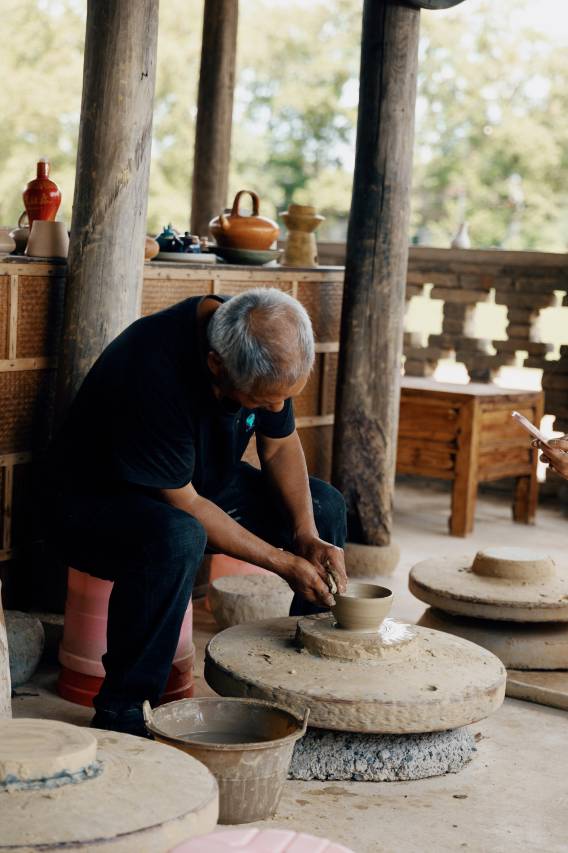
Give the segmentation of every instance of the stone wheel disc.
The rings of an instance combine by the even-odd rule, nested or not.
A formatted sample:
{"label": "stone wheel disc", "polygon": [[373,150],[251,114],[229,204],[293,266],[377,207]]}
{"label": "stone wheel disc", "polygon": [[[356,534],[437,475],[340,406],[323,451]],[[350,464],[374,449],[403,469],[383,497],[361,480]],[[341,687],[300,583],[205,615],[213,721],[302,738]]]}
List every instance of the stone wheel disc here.
{"label": "stone wheel disc", "polygon": [[223,631],[210,641],[206,653],[205,676],[209,685],[220,695],[258,698],[276,702],[301,717],[306,707],[310,708],[309,726],[333,730],[398,734],[448,730],[466,725],[488,716],[502,704],[505,688],[505,671],[500,661],[492,654],[465,640],[424,628],[416,628],[412,654],[386,656],[373,661],[354,661],[323,658],[299,649],[294,642],[298,619],[283,618],[240,625]]}
{"label": "stone wheel disc", "polygon": [[98,740],[97,759],[101,764],[101,772],[93,778],[51,789],[47,787],[31,790],[10,790],[0,788],[0,850],[24,851],[60,849],[93,851],[103,849],[109,853],[139,853],[143,850],[168,850],[177,843],[213,830],[218,814],[218,789],[214,777],[202,764],[177,749],[137,737],[90,729]]}
{"label": "stone wheel disc", "polygon": [[452,634],[469,640],[489,650],[499,658],[507,669],[532,670],[568,670],[568,626],[564,623],[510,623],[455,616],[428,607],[419,621],[419,625]]}
{"label": "stone wheel disc", "polygon": [[409,578],[409,589],[416,597],[437,609],[448,613],[485,619],[527,622],[568,621],[568,573],[559,571],[555,577],[532,581],[516,581],[505,578],[489,577],[476,574],[471,570],[472,559],[469,554],[459,557],[438,557],[420,562],[412,568]]}

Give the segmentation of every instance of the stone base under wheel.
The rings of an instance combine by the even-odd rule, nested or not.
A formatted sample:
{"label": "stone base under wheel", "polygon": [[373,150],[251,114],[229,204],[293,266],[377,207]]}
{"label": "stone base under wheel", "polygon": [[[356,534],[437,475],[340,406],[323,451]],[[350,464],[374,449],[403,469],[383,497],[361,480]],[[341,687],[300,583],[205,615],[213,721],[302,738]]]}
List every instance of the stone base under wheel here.
{"label": "stone base under wheel", "polygon": [[458,772],[471,761],[476,750],[474,735],[468,727],[448,731],[422,734],[398,735],[360,734],[309,729],[305,737],[296,744],[288,777],[295,780],[344,781],[407,781]]}
{"label": "stone base under wheel", "polygon": [[527,623],[496,621],[450,615],[434,608],[427,608],[417,625],[452,634],[475,643],[491,652],[499,658],[507,669],[530,670],[568,670],[568,623]]}

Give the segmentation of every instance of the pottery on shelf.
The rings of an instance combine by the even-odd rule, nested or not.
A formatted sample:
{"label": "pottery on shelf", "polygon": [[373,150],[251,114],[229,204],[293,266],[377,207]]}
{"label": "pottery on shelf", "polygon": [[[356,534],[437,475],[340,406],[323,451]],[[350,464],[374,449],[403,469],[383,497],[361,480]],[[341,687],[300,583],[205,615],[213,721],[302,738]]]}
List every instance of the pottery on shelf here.
{"label": "pottery on shelf", "polygon": [[29,182],[23,192],[23,199],[30,226],[32,227],[34,220],[54,221],[61,202],[61,193],[56,183],[49,178],[50,164],[45,157],[38,161],[36,178]]}
{"label": "pottery on shelf", "polygon": [[145,236],[145,248],[144,259],[148,261],[152,260],[160,251],[160,247],[158,242],[153,238],[149,236]]}
{"label": "pottery on shelf", "polygon": [[471,248],[471,241],[469,235],[468,224],[465,220],[460,225],[450,244],[451,248],[467,249]]}
{"label": "pottery on shelf", "polygon": [[30,227],[27,223],[27,213],[24,211],[20,216],[18,222],[17,227],[10,232],[10,235],[16,243],[15,254],[24,254],[30,234]]}
{"label": "pottery on shelf", "polygon": [[155,237],[156,242],[158,243],[160,252],[179,253],[183,252],[184,247],[183,242],[170,222],[166,227],[164,227],[161,233]]}
{"label": "pottery on shelf", "polygon": [[261,250],[240,249],[217,246],[214,246],[211,251],[224,260],[229,264],[242,265],[264,265],[276,260],[282,255],[282,250],[275,249],[273,250]]}
{"label": "pottery on shelf", "polygon": [[317,214],[315,207],[308,205],[290,204],[288,210],[279,214],[286,226],[288,232],[283,257],[280,263],[284,266],[299,267],[310,267],[318,265],[317,243],[314,232],[325,219],[322,215]]}
{"label": "pottery on shelf", "polygon": [[393,595],[390,589],[374,584],[349,581],[346,593],[335,595],[335,604],[331,609],[340,628],[356,631],[377,631],[388,614],[392,605]]}
{"label": "pottery on shelf", "polygon": [[29,238],[26,249],[26,255],[31,257],[62,258],[66,258],[68,254],[69,242],[69,238],[65,223],[58,221],[46,221],[35,219],[32,225]]}
{"label": "pottery on shelf", "polygon": [[10,229],[7,227],[0,227],[0,254],[9,254],[16,249],[16,242],[11,235]]}
{"label": "pottery on shelf", "polygon": [[[279,233],[279,227],[274,221],[259,215],[260,204],[258,195],[254,191],[242,190],[236,194],[230,213],[222,213],[211,221],[209,225],[210,230],[218,245],[225,248],[242,249],[263,251],[269,249],[277,238]],[[249,194],[252,200],[252,213],[248,215],[240,214],[240,202],[243,194]]]}

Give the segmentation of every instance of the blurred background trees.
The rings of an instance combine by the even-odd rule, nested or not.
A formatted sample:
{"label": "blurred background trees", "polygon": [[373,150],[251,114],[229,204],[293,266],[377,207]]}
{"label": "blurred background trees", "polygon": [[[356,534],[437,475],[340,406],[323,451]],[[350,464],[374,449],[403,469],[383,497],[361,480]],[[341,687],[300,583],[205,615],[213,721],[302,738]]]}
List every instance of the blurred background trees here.
{"label": "blurred background trees", "polygon": [[[415,156],[411,240],[446,247],[462,219],[468,219],[472,246],[565,251],[568,245],[568,75],[564,43],[568,30],[556,1],[544,0],[537,5],[524,0],[471,0],[446,12],[423,13]],[[245,185],[261,194],[262,212],[273,216],[291,201],[314,203],[328,218],[318,233],[321,239],[344,240],[350,199],[358,88],[361,0],[241,0],[237,89],[235,107],[230,195]],[[3,0],[3,45],[0,54],[0,223],[13,225],[22,211],[21,189],[33,175],[38,156],[50,156],[53,174],[64,194],[60,216],[70,223],[81,87],[85,0]],[[189,219],[195,113],[202,17],[202,0],[168,0],[161,5],[158,67],[148,225],[151,234],[169,221],[183,230]]]}

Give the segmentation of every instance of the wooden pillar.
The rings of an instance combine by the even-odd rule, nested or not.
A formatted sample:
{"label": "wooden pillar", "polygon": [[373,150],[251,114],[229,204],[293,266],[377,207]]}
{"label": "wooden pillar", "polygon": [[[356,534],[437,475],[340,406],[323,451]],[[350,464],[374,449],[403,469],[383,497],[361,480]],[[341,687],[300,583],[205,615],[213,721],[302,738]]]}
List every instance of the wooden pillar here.
{"label": "wooden pillar", "polygon": [[238,16],[238,0],[205,0],[201,60],[198,95],[191,211],[191,233],[205,236],[209,234],[208,224],[211,219],[222,211],[227,204],[236,59]]}
{"label": "wooden pillar", "polygon": [[393,0],[364,0],[359,102],[354,182],[348,232],[334,444],[333,481],[347,500],[350,541],[365,545],[386,546],[390,544],[400,390],[401,360],[408,248],[408,237],[420,10]]}
{"label": "wooden pillar", "polygon": [[139,314],[143,268],[158,27],[158,0],[88,0],[82,98],[63,335],[58,381],[57,409],[59,417],[63,415],[88,370],[106,345]]}

